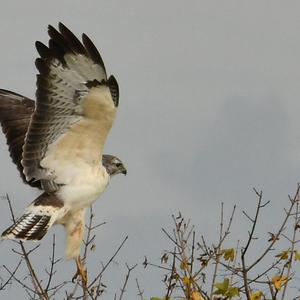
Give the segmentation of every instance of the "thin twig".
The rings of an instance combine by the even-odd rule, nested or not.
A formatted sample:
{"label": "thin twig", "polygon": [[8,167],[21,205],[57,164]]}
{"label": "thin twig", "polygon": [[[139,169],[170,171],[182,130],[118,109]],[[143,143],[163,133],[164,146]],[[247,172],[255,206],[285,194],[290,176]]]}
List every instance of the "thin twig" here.
{"label": "thin twig", "polygon": [[286,224],[290,217],[290,213],[291,213],[296,202],[297,198],[299,194],[300,189],[300,185],[298,185],[296,193],[293,199],[290,199],[291,203],[289,208],[286,214],[286,216],[282,224],[276,234],[274,235],[275,237],[270,243],[268,247],[265,250],[251,265],[247,267],[247,271],[249,271],[262,260],[265,256],[272,248],[276,242],[278,237],[280,236],[286,225]]}
{"label": "thin twig", "polygon": [[253,237],[256,227],[259,214],[260,211],[262,207],[261,205],[262,199],[262,191],[259,192],[254,189],[255,192],[258,197],[258,202],[254,218],[253,219],[248,217],[252,221],[252,225],[246,245],[246,246],[241,249],[242,272],[243,277],[243,281],[245,289],[245,293],[248,300],[250,300],[250,290],[248,282],[248,270],[246,266],[245,256],[253,239]]}
{"label": "thin twig", "polygon": [[218,268],[219,264],[220,256],[220,248],[222,244],[223,232],[224,213],[224,204],[222,201],[221,206],[221,212],[220,221],[219,240],[218,245],[215,250],[216,255],[215,264],[212,280],[211,286],[210,297],[211,299],[213,295],[213,292],[217,275]]}
{"label": "thin twig", "polygon": [[53,235],[52,248],[52,253],[50,261],[51,263],[50,270],[48,275],[49,275],[45,290],[47,292],[48,292],[53,276],[55,272],[54,273],[54,268],[55,264],[60,260],[55,260],[55,235]]}
{"label": "thin twig", "polygon": [[135,266],[129,267],[127,263],[126,262],[127,272],[124,283],[121,289],[121,294],[120,292],[119,300],[121,300],[122,299],[125,292],[126,287],[130,276],[130,274],[132,271],[132,270],[136,268],[137,264],[133,265]]}
{"label": "thin twig", "polygon": [[9,273],[12,278],[24,288],[35,294],[39,294],[38,293],[35,289],[33,289],[25,284],[24,282],[17,278],[13,272],[8,269],[4,264],[3,267],[8,273]]}
{"label": "thin twig", "polygon": [[94,279],[89,285],[88,288],[91,288],[96,281],[101,277],[104,272],[114,259],[117,255],[127,240],[128,238],[128,236],[126,236],[122,242],[113,255],[109,260],[103,267],[101,271]]}
{"label": "thin twig", "polygon": [[[22,258],[18,263],[14,270],[11,273],[9,278],[3,283],[1,283],[0,290],[4,290],[7,285],[8,285],[15,275],[21,264],[22,260]],[[4,268],[6,267],[4,266],[3,266]]]}
{"label": "thin twig", "polygon": [[140,298],[140,300],[145,300],[145,298],[143,296],[144,291],[141,290],[137,277],[136,279],[136,283],[138,291],[138,294],[137,294]]}
{"label": "thin twig", "polygon": [[[293,234],[291,242],[291,246],[290,255],[287,265],[288,266],[287,269],[286,277],[289,279],[291,274],[292,264],[292,262],[294,254],[296,237],[297,229],[298,229],[297,226],[299,219],[299,198],[296,205],[296,210],[294,218],[295,218],[294,226],[293,230]],[[286,293],[287,288],[289,280],[288,280],[287,281],[285,285],[284,284],[281,300],[284,300]]]}

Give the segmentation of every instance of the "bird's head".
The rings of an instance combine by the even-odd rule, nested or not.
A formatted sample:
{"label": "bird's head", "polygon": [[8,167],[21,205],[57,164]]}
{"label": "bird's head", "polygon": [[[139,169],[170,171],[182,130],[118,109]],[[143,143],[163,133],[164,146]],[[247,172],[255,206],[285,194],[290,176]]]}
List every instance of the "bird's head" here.
{"label": "bird's head", "polygon": [[107,173],[111,176],[113,176],[121,173],[125,175],[127,174],[127,170],[120,159],[117,157],[112,155],[108,155],[106,154],[102,156],[102,163],[103,165],[106,169]]}

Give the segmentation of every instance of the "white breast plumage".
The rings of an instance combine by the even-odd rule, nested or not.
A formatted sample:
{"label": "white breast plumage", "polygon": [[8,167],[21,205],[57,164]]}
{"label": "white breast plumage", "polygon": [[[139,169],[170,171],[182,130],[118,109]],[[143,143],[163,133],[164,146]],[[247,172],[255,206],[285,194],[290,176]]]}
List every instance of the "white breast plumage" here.
{"label": "white breast plumage", "polygon": [[109,181],[110,176],[106,171],[104,167],[98,169],[97,172],[93,172],[89,166],[84,169],[82,168],[80,169],[81,173],[73,177],[70,183],[63,185],[58,192],[59,197],[64,201],[65,205],[69,206],[71,211],[75,211],[79,209],[84,208],[90,205],[102,194],[106,187]]}

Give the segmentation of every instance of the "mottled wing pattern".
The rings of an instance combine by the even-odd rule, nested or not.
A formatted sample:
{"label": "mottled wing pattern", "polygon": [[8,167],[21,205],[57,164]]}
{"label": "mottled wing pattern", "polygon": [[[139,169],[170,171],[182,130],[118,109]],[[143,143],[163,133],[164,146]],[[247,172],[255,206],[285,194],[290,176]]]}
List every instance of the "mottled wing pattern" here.
{"label": "mottled wing pattern", "polygon": [[39,72],[37,76],[37,90],[36,94],[37,102],[25,140],[22,163],[27,181],[36,180],[41,180],[43,188],[49,192],[55,191],[58,184],[64,184],[64,176],[58,174],[58,169],[64,167],[64,172],[68,174],[68,169],[78,162],[96,165],[101,163],[102,149],[114,119],[118,102],[118,85],[113,76],[107,79],[105,68],[101,57],[96,48],[87,36],[83,34],[81,43],[70,30],[60,23],[58,30],[51,26],[47,27],[50,38],[48,47],[40,42],[35,43],[40,56],[36,61],[36,65]]}
{"label": "mottled wing pattern", "polygon": [[22,155],[22,149],[24,142],[25,137],[31,117],[35,107],[35,103],[34,101],[16,93],[6,90],[0,89],[0,122],[7,141],[9,148],[10,155],[14,163],[16,164],[21,176],[24,181],[34,187],[40,187],[40,182],[34,181],[27,182],[23,173],[23,167],[21,163]]}

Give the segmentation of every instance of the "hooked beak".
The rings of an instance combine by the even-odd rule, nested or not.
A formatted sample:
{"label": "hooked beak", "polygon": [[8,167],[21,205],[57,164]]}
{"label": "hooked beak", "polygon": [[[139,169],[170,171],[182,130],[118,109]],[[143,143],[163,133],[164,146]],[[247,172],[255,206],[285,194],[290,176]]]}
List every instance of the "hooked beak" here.
{"label": "hooked beak", "polygon": [[127,169],[123,166],[122,170],[121,168],[121,173],[125,175],[127,175]]}

